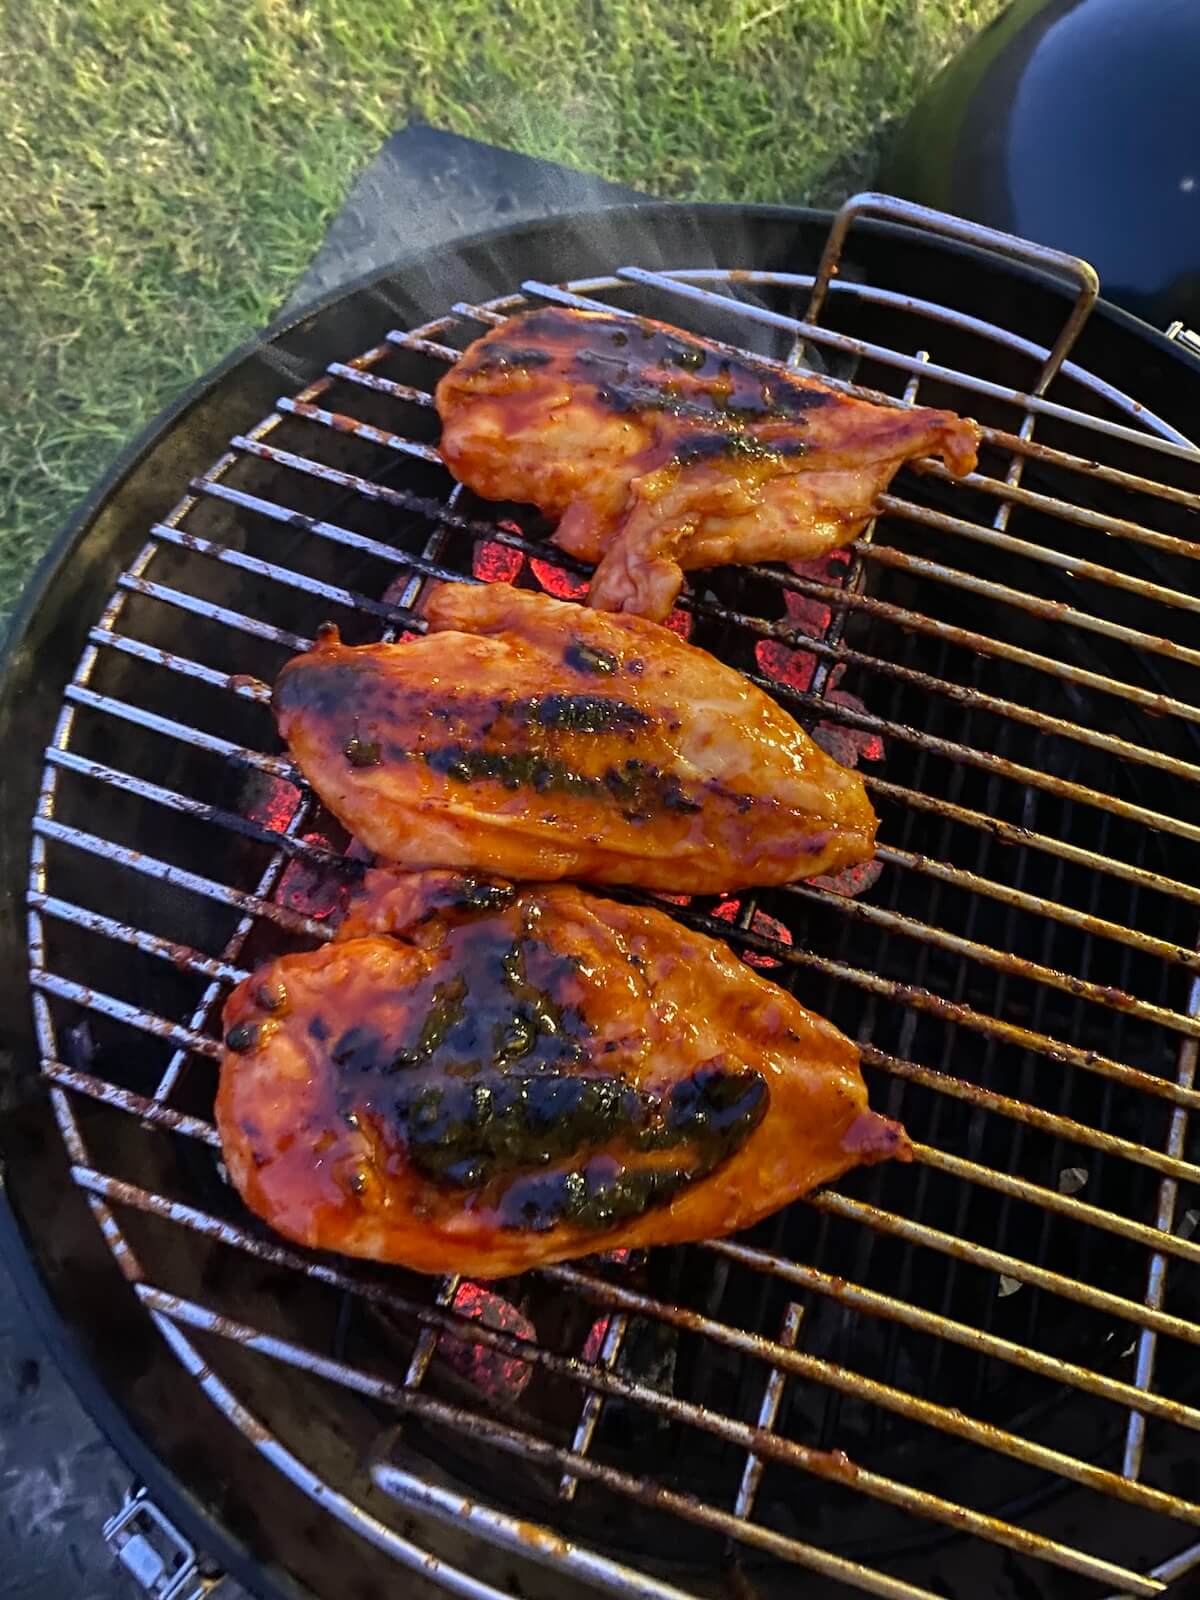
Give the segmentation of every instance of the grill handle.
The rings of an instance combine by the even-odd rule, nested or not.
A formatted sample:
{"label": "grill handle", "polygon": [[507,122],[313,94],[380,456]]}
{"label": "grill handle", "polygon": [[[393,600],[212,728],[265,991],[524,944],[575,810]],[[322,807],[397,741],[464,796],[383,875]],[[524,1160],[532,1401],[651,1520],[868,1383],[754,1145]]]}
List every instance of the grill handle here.
{"label": "grill handle", "polygon": [[833,278],[837,272],[849,230],[858,218],[868,216],[903,224],[1009,257],[1066,278],[1076,289],[1075,303],[1043,366],[1033,393],[1043,395],[1073,346],[1098,297],[1100,284],[1096,271],[1088,262],[1062,251],[1019,238],[1015,235],[888,195],[869,191],[850,196],[839,209],[831,226],[813,284],[805,319],[809,324],[818,321]]}

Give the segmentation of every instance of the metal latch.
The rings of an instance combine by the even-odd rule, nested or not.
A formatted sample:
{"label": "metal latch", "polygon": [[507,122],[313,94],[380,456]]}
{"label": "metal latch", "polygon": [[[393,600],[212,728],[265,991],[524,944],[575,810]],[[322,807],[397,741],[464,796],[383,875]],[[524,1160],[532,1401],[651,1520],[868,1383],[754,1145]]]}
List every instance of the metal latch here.
{"label": "metal latch", "polygon": [[103,1537],[122,1565],[154,1600],[206,1600],[221,1580],[201,1575],[196,1549],[149,1497],[145,1488],[127,1491],[125,1503],[102,1527]]}
{"label": "metal latch", "polygon": [[1200,359],[1200,335],[1182,323],[1182,321],[1176,320],[1169,325],[1166,331],[1167,338],[1183,346],[1193,355]]}

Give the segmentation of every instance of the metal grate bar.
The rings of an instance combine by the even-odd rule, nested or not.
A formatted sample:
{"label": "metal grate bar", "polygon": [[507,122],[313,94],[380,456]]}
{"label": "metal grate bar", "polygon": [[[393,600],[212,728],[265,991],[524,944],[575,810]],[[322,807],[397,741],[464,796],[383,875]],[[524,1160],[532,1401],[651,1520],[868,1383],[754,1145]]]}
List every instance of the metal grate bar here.
{"label": "metal grate bar", "polygon": [[785,886],[789,896],[832,909],[853,920],[865,922],[936,946],[999,970],[1087,1000],[1111,1010],[1118,1010],[1180,1033],[1200,1037],[1200,1018],[1141,1000],[1112,986],[1100,985],[927,924],[903,914],[864,901],[795,883]]}
{"label": "metal grate bar", "polygon": [[[1006,533],[999,529],[913,503],[889,493],[879,496],[880,510],[887,514],[998,549],[1023,559],[1063,571],[1073,578],[1096,582],[1106,588],[1130,593],[1176,609],[1200,611],[1200,598],[1079,557],[1074,557]],[[975,474],[958,481],[936,464],[927,469],[927,475],[978,490],[986,483],[998,482]],[[1111,536],[1122,530],[1106,526],[1099,530]],[[1200,553],[1185,548],[1172,553],[1193,556]],[[1158,543],[1156,539],[1148,538],[1143,542]],[[1078,515],[1067,520],[1080,521]],[[1169,536],[1159,536],[1165,542]]]}
{"label": "metal grate bar", "polygon": [[[1123,1459],[1123,1472],[1135,1479],[1140,1474],[1145,1444],[1145,1421],[1134,1408],[1129,1417]],[[1134,1380],[1139,1389],[1149,1389],[1153,1382],[1157,1353],[1157,1336],[1151,1329],[1143,1329],[1139,1336]],[[1151,1258],[1145,1295],[1146,1305],[1160,1311],[1165,1296],[1168,1264],[1166,1251],[1160,1249]],[[1165,1235],[1174,1227],[1179,1185],[1174,1177],[1165,1177],[1159,1186],[1155,1226]],[[1166,1144],[1167,1154],[1177,1157],[1183,1155],[1188,1129],[1188,1115],[1182,1108],[1177,1108],[1171,1118]],[[1197,1066],[1197,1047],[1189,1042],[1181,1047],[1178,1072],[1179,1082],[1190,1085],[1195,1082]],[[1193,983],[1190,998],[1191,1008],[1200,1010],[1200,983]]]}
{"label": "metal grate bar", "polygon": [[926,811],[992,835],[1005,843],[1027,846],[1089,869],[1174,898],[1200,905],[1200,888],[1073,844],[1067,841],[1020,826],[941,798],[865,773],[863,779],[868,791],[912,808]]}
{"label": "metal grate bar", "polygon": [[29,890],[28,905],[46,915],[131,946],[168,962],[178,969],[232,983],[240,982],[248,973],[225,962],[205,956],[190,947],[169,939],[148,933],[136,927],[36,890]]}
{"label": "metal grate bar", "polygon": [[167,668],[193,680],[253,702],[270,705],[271,687],[249,674],[229,674],[206,666],[191,659],[131,637],[97,627],[89,631],[89,641],[95,645],[135,657],[150,664]]}
{"label": "metal grate bar", "polygon": [[[851,983],[867,992],[902,1003],[912,1009],[934,1015],[1003,1041],[1113,1080],[1165,1100],[1200,1107],[1200,1090],[1185,1088],[1171,1079],[1160,1078],[1094,1052],[983,1013],[962,1003],[938,996],[926,989],[892,980],[794,946],[787,946],[748,930],[738,930],[737,940],[788,965],[804,966]],[[672,913],[686,922],[728,942],[730,925],[680,906]]]}
{"label": "metal grate bar", "polygon": [[[438,1335],[428,1327],[423,1327],[418,1337],[404,1380],[406,1387],[418,1388],[423,1383],[437,1348]],[[462,1281],[460,1275],[450,1275],[441,1280],[436,1297],[436,1304],[440,1307],[453,1307],[455,1296]]]}
{"label": "metal grate bar", "polygon": [[171,1319],[161,1312],[151,1311],[152,1320],[183,1368],[234,1427],[274,1467],[278,1469],[320,1509],[337,1517],[346,1526],[422,1579],[440,1585],[446,1593],[462,1600],[512,1600],[509,1596],[406,1539],[311,1471],[267,1429],[261,1421],[237,1400]]}
{"label": "metal grate bar", "polygon": [[667,1304],[571,1267],[546,1268],[546,1275],[586,1295],[598,1295],[603,1301],[690,1332],[698,1333],[745,1356],[772,1362],[781,1370],[871,1402],[910,1419],[1107,1494],[1200,1526],[1200,1506],[1154,1489],[978,1420],[799,1350],[786,1350],[778,1344],[698,1313]]}
{"label": "metal grate bar", "polygon": [[[804,633],[801,629],[782,622],[770,623],[712,602],[700,602],[691,597],[682,608],[699,615],[736,626],[759,638],[776,640],[807,651],[823,660],[833,660],[859,666],[885,678],[910,683],[947,697],[964,706],[984,710],[1108,751],[1125,759],[1159,767],[1191,781],[1200,780],[1200,767],[1075,723],[914,669],[888,662],[871,654]],[[818,689],[796,690],[785,684],[772,684],[775,695],[805,704],[826,703]],[[853,548],[855,554],[881,553],[882,547],[860,539]],[[987,760],[999,759],[986,752],[970,752]],[[919,733],[922,743],[931,736]],[[836,715],[839,709],[835,704],[830,713]]]}
{"label": "metal grate bar", "polygon": [[[760,1455],[752,1453],[747,1456],[735,1503],[735,1515],[740,1518],[748,1518],[752,1511],[765,1465]],[[787,1379],[786,1375],[773,1365],[767,1377],[757,1419],[758,1429],[774,1430]],[[803,1309],[794,1302],[787,1306],[777,1343],[784,1349],[795,1349],[803,1316]]]}
{"label": "metal grate bar", "polygon": [[[584,1397],[571,1445],[573,1453],[586,1455],[591,1447],[599,1421],[605,1397],[590,1389]],[[619,1312],[608,1318],[602,1343],[597,1358],[597,1364],[605,1370],[613,1370],[619,1358],[629,1326],[629,1317]],[[574,1499],[578,1488],[578,1479],[565,1472],[559,1480],[559,1496],[568,1502]]]}
{"label": "metal grate bar", "polygon": [[277,923],[289,931],[326,941],[331,931],[322,923],[310,917],[294,912],[276,902],[231,887],[141,852],[135,851],[79,829],[61,824],[49,817],[34,818],[34,833],[42,837],[53,839],[112,861],[121,866],[236,909]]}
{"label": "metal grate bar", "polygon": [[297,771],[289,759],[264,754],[108,695],[104,695],[78,684],[70,684],[63,693],[73,703],[109,715],[147,730],[190,745],[239,764],[294,783]]}
{"label": "metal grate bar", "polygon": [[[244,816],[190,797],[98,762],[77,756],[74,752],[51,747],[45,752],[48,764],[113,787],[204,822],[213,824],[283,851],[286,855],[304,859],[352,878],[361,870],[361,863],[317,843],[254,822]],[[297,805],[302,796],[297,789]]]}
{"label": "metal grate bar", "polygon": [[1029,1262],[838,1193],[823,1191],[806,1197],[804,1203],[810,1207],[935,1250],[951,1257],[1026,1283],[1133,1324],[1148,1327],[1192,1345],[1200,1345],[1200,1325],[1053,1272]]}
{"label": "metal grate bar", "polygon": [[[376,1486],[408,1506],[431,1512],[450,1524],[460,1535],[464,1526],[494,1544],[540,1562],[559,1573],[566,1573],[621,1600],[695,1600],[675,1587],[557,1536],[543,1525],[513,1518],[482,1503],[415,1477],[388,1461],[376,1464],[371,1473]],[[576,1482],[565,1474],[563,1481]]]}
{"label": "metal grate bar", "polygon": [[[1093,633],[1152,655],[1160,655],[1191,666],[1200,666],[1200,652],[1167,639],[1099,617],[1057,601],[1046,600],[950,566],[885,546],[872,544],[866,551],[879,564],[943,583],[949,586],[1014,608],[1043,620]],[[930,527],[939,528],[940,513],[930,510],[923,513],[920,520]],[[880,505],[890,511],[890,496],[880,496]]]}
{"label": "metal grate bar", "polygon": [[717,1240],[706,1243],[702,1248],[748,1268],[814,1292],[853,1309],[897,1323],[968,1348],[1119,1405],[1137,1409],[1193,1431],[1200,1431],[1200,1410],[1014,1342],[838,1276],[832,1276],[806,1264],[731,1240]]}
{"label": "metal grate bar", "polygon": [[1009,1196],[1035,1204],[1044,1212],[1056,1212],[1077,1221],[1164,1253],[1200,1264],[1200,1243],[1163,1234],[1159,1229],[1079,1200],[1074,1197],[995,1170],[918,1142],[913,1143],[914,1158],[928,1166]]}
{"label": "metal grate bar", "polygon": [[427,408],[432,408],[432,397],[424,391],[392,380],[364,369],[339,362],[329,364],[326,370],[329,375],[375,391],[387,394],[391,397]]}
{"label": "metal grate bar", "polygon": [[971,871],[888,844],[879,844],[876,849],[876,859],[1007,905],[1013,908],[1062,923],[1096,938],[1113,941],[1192,971],[1200,971],[1200,954],[1140,931],[1053,900],[1046,900],[1018,888],[989,879]]}
{"label": "metal grate bar", "polygon": [[[416,333],[403,330],[390,330],[386,336],[388,342],[401,348],[430,356],[442,361],[454,362],[460,353],[452,347]],[[438,325],[444,328],[451,325],[452,318],[443,318]]]}
{"label": "metal grate bar", "polygon": [[335,586],[200,537],[157,523],[150,530],[156,538],[227,565],[331,601],[336,604],[392,622],[404,623],[405,618],[397,613],[397,608],[367,596]]}
{"label": "metal grate bar", "polygon": [[[135,1287],[143,1302],[171,1318],[367,1395],[395,1409],[594,1481],[642,1500],[650,1488],[652,1500],[743,1542],[759,1545],[803,1565],[813,1565],[794,1549],[796,1542],[736,1518],[698,1500],[627,1475],[476,1412],[465,1412],[285,1340],[144,1283]],[[1012,1549],[1103,1582],[1128,1584],[1134,1593],[1153,1595],[1162,1591],[1159,1584],[1094,1557],[858,1468],[852,1481],[859,1490],[960,1530],[968,1529]],[[702,1428],[780,1459],[786,1459],[819,1477],[843,1478],[847,1471],[841,1462],[728,1419],[721,1419],[650,1390],[630,1386],[644,1405],[687,1419]],[[823,1567],[829,1576],[854,1576],[861,1586],[862,1574]],[[616,1383],[612,1376],[591,1371],[586,1381]],[[838,1560],[822,1552],[824,1563]],[[807,1555],[812,1547],[798,1546]]]}
{"label": "metal grate bar", "polygon": [[304,401],[281,397],[276,403],[278,410],[343,434],[349,434],[400,453],[441,465],[441,458],[436,450],[386,430],[366,423],[342,413],[337,413]]}
{"label": "metal grate bar", "polygon": [[863,192],[849,198],[834,216],[815,275],[805,318],[815,324],[841,260],[847,236],[855,220],[864,215],[914,225],[935,235],[970,244],[1066,278],[1077,285],[1075,302],[1043,364],[1035,393],[1042,394],[1066,359],[1099,296],[1099,277],[1090,263],[1055,247],[1037,243],[997,229],[951,216],[910,201],[874,192]]}
{"label": "metal grate bar", "polygon": [[218,1150],[222,1147],[216,1128],[200,1119],[177,1111],[163,1104],[157,1099],[151,1099],[92,1075],[79,1071],[53,1059],[42,1059],[41,1069],[46,1076],[62,1088],[84,1095],[167,1131],[196,1139]]}
{"label": "metal grate bar", "polygon": [[864,1063],[942,1094],[957,1098],[1051,1134],[1066,1143],[1082,1144],[1190,1182],[1200,1182],[1200,1165],[1180,1160],[1150,1146],[1140,1144],[1022,1101],[986,1089],[975,1083],[896,1057],[865,1044],[858,1047]]}
{"label": "metal grate bar", "polygon": [[853,609],[895,625],[905,631],[913,631],[1014,664],[1028,667],[1056,678],[1126,700],[1155,715],[1171,715],[1190,722],[1200,721],[1200,707],[1024,648],[914,611],[868,593],[857,593],[844,587],[788,571],[760,566],[747,566],[746,571],[783,588],[820,599],[834,609]]}
{"label": "metal grate bar", "polygon": [[31,975],[31,982],[38,989],[81,1006],[214,1059],[219,1059],[222,1052],[221,1042],[185,1028],[176,1023],[100,991],[93,986],[87,986],[48,971],[41,970]]}
{"label": "metal grate bar", "polygon": [[218,481],[198,479],[191,486],[195,492],[232,504],[303,532],[331,540],[347,548],[379,558],[393,565],[409,566],[413,558],[396,546],[359,534],[348,528],[290,510],[274,502]]}
{"label": "metal grate bar", "polygon": [[[1200,1430],[1200,1411],[1159,1395],[1148,1388],[1107,1377],[916,1306],[786,1258],[732,1241],[709,1241],[706,1250],[865,1311],[966,1346],[1095,1395],[1191,1429]],[[314,1269],[313,1259],[279,1246],[266,1247],[229,1225],[190,1211],[188,1223],[243,1250],[273,1250],[271,1258],[310,1274]],[[177,1204],[87,1169],[77,1174],[79,1181],[120,1202],[156,1212],[169,1205],[176,1221],[184,1216]],[[155,1114],[144,1107],[159,1107],[123,1090],[113,1096],[97,1093],[118,1108],[156,1121]],[[405,1382],[412,1385],[421,1381],[437,1343],[436,1333],[427,1327],[418,1343],[418,1352],[427,1346],[418,1372],[411,1363]],[[627,1329],[627,1315],[620,1310],[611,1320],[603,1350],[618,1344]],[[352,1292],[362,1292],[362,1281],[324,1268],[316,1275]],[[213,1145],[220,1143],[213,1126],[191,1117],[185,1130]],[[458,1277],[443,1281],[437,1296],[437,1305],[452,1308]],[[586,1286],[591,1297],[606,1299],[608,1281],[589,1274]],[[94,1094],[89,1085],[103,1082],[76,1073],[67,1085]],[[390,1294],[384,1304],[409,1315],[411,1304]],[[1083,1283],[1063,1279],[1084,1295],[1105,1293]],[[610,1366],[618,1353],[614,1347],[611,1358],[602,1354],[600,1365]],[[620,1338],[614,1338],[611,1325],[621,1320]],[[1138,1302],[1125,1302],[1126,1311],[1138,1311]]]}
{"label": "metal grate bar", "polygon": [[[728,1418],[718,1418],[700,1407],[620,1377],[600,1367],[571,1361],[516,1337],[441,1308],[425,1306],[379,1284],[355,1278],[337,1268],[310,1261],[288,1248],[260,1240],[234,1225],[88,1168],[75,1168],[73,1178],[91,1193],[191,1228],[221,1242],[282,1265],[299,1265],[324,1283],[362,1295],[434,1332],[479,1343],[552,1371],[568,1372],[595,1392],[635,1399],[664,1415],[749,1445],[751,1451],[835,1480],[849,1475],[848,1463]],[[593,1299],[635,1310],[663,1322],[709,1324],[722,1337],[746,1346],[746,1353],[791,1370],[813,1361],[785,1347],[639,1295],[572,1268],[546,1268],[543,1275],[567,1282]],[[915,1495],[923,1513],[941,1521],[944,1502],[857,1467],[849,1481],[897,1505]],[[972,1530],[1005,1544],[1017,1529],[959,1507]],[[1051,1561],[1054,1543],[1029,1534],[1035,1545],[1018,1547]],[[325,1373],[343,1382],[344,1365],[330,1362]],[[1193,1518],[1200,1518],[1200,1508],[1176,1501]],[[1145,1493],[1142,1487],[1116,1479],[1129,1493]],[[425,1403],[406,1385],[399,1392]],[[864,1387],[871,1382],[851,1374]],[[208,1318],[215,1314],[197,1307]]]}
{"label": "metal grate bar", "polygon": [[[1112,537],[1116,537],[1159,550],[1170,556],[1191,560],[1200,559],[1200,542],[1155,530],[1125,518],[1118,518],[1023,486],[1016,480],[972,472],[956,480],[938,460],[931,460],[920,467],[922,475],[990,495],[1002,502],[994,515],[1009,515],[1014,505],[1048,514],[1062,521]],[[957,531],[997,547],[1040,561],[1048,559],[1043,547],[1001,536],[1004,526],[987,528],[965,521]],[[1094,576],[1102,583],[1111,584],[1111,570],[1085,561],[1068,566],[1069,558],[1050,552],[1051,564],[1063,566],[1073,576]],[[1193,598],[1169,589],[1163,592],[1172,597],[1164,603],[1173,604]],[[1024,464],[1030,457],[1014,452],[1013,466]],[[1151,584],[1146,591],[1132,588],[1131,592],[1148,593],[1160,586]],[[1116,577],[1126,581],[1126,574],[1117,573]],[[1190,502],[1200,497],[1187,496]]]}
{"label": "metal grate bar", "polygon": [[299,653],[311,649],[313,640],[218,605],[207,598],[190,595],[183,591],[125,573],[117,580],[119,588],[157,600],[208,620],[214,620],[240,632],[278,644],[291,652]]}

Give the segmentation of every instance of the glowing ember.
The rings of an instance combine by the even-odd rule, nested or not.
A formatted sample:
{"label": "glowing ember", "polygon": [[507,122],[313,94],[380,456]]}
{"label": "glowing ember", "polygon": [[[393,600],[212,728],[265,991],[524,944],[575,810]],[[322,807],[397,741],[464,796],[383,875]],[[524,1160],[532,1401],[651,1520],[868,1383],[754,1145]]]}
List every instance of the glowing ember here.
{"label": "glowing ember", "polygon": [[[437,1354],[455,1373],[493,1399],[515,1403],[525,1389],[532,1374],[531,1365],[489,1346],[477,1344],[444,1333],[439,1336]],[[463,1282],[457,1287],[452,1304],[456,1312],[485,1326],[531,1343],[535,1342],[535,1330],[531,1322],[512,1304],[493,1292],[475,1283]]]}
{"label": "glowing ember", "polygon": [[571,573],[554,563],[537,558],[530,558],[530,567],[544,590],[554,597],[565,600],[583,600],[588,588],[588,579]]}
{"label": "glowing ember", "polygon": [[883,870],[883,863],[876,859],[851,866],[834,875],[822,875],[809,880],[815,885],[834,893],[851,898],[863,894],[877,882]]}
{"label": "glowing ember", "polygon": [[814,638],[822,638],[829,627],[832,617],[832,611],[829,605],[819,599],[789,590],[784,592],[785,605],[789,622],[799,631]]}
{"label": "glowing ember", "polygon": [[776,640],[768,639],[757,641],[755,648],[756,661],[763,674],[775,681],[802,692],[810,688],[817,660],[811,652],[793,649]]}
{"label": "glowing ember", "polygon": [[472,561],[472,570],[475,577],[487,583],[502,582],[515,583],[521,571],[525,558],[521,552],[494,541],[482,541],[475,545]]}
{"label": "glowing ember", "polygon": [[[750,932],[785,946],[793,945],[793,937],[790,929],[776,918],[756,909],[750,922]],[[781,963],[777,958],[760,951],[751,949],[740,952],[743,960],[754,968],[767,969],[779,967]],[[731,924],[735,923],[741,909],[741,900],[731,899],[723,902],[713,909],[711,916]]]}
{"label": "glowing ember", "polygon": [[610,1323],[610,1318],[606,1316],[600,1318],[593,1323],[585,1340],[581,1352],[582,1360],[592,1363],[598,1362]]}
{"label": "glowing ember", "polygon": [[674,608],[666,620],[665,625],[683,639],[689,640],[692,630],[692,616],[678,608]]}
{"label": "glowing ember", "polygon": [[[884,755],[884,744],[878,734],[844,724],[822,722],[813,731],[812,737],[827,753],[846,766],[857,766],[860,761],[880,762]],[[866,712],[865,704],[856,696],[835,686],[840,673],[838,668],[832,676],[825,696],[828,701],[858,712]]]}
{"label": "glowing ember", "polygon": [[[343,911],[349,887],[335,869],[301,858],[294,858],[287,866],[280,880],[276,896],[279,903],[300,914],[320,921]],[[332,849],[330,841],[321,833],[310,833],[302,836],[304,842],[326,849]]]}
{"label": "glowing ember", "polygon": [[294,785],[282,779],[261,775],[256,781],[257,793],[248,806],[245,814],[250,820],[274,832],[283,832],[292,819],[300,800],[300,792]]}

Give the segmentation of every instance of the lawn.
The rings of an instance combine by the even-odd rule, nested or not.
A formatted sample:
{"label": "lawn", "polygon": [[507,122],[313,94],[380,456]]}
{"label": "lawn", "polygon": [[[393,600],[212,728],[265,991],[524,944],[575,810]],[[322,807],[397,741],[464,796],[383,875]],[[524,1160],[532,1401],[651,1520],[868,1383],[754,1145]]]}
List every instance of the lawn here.
{"label": "lawn", "polygon": [[0,278],[3,420],[0,424],[0,619],[66,514],[129,437],[195,376],[271,317],[303,270],[356,173],[388,133],[411,117],[583,167],[666,197],[831,203],[866,174],[881,128],[904,111],[940,61],[1001,8],[999,0],[453,0],[0,0],[0,78],[8,132],[0,147],[0,234],[7,242]]}

